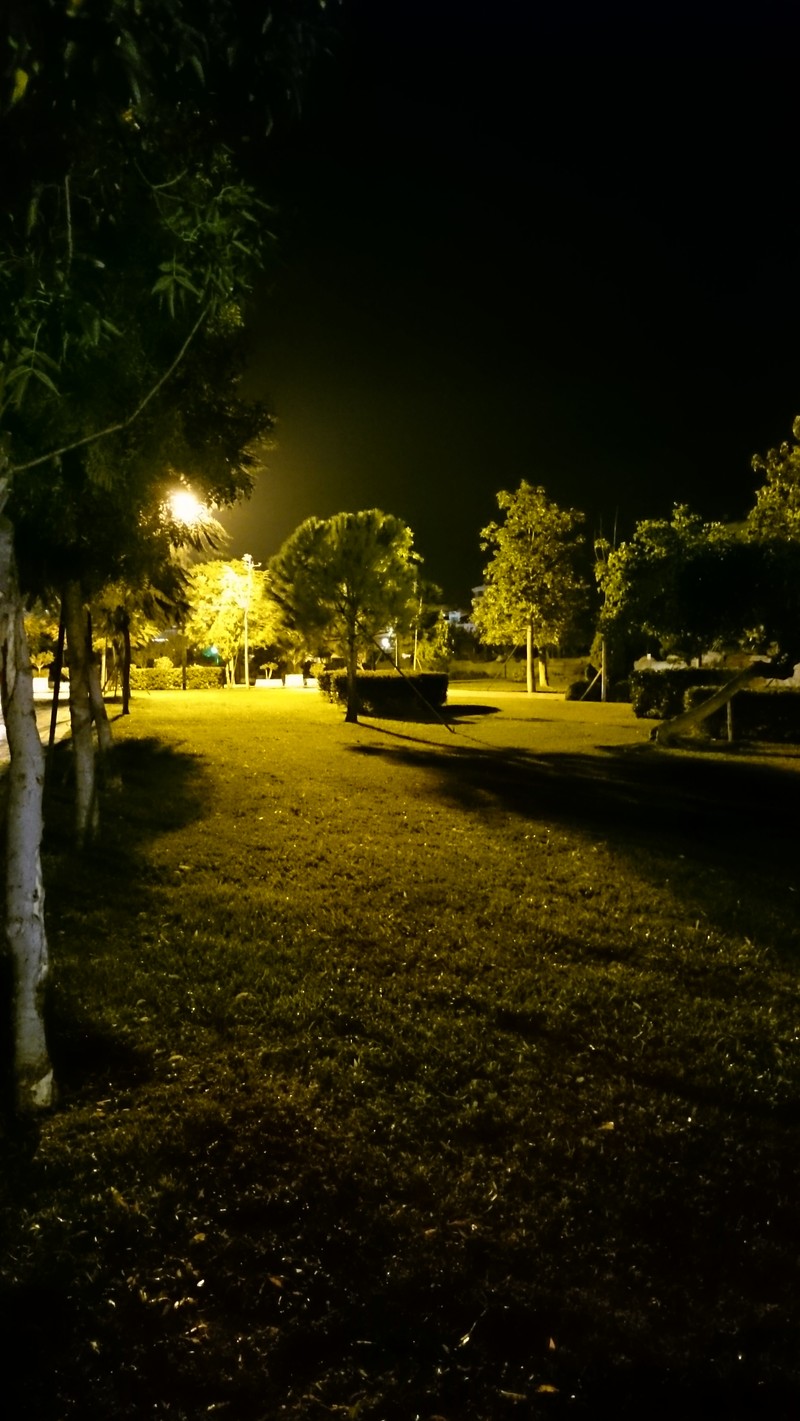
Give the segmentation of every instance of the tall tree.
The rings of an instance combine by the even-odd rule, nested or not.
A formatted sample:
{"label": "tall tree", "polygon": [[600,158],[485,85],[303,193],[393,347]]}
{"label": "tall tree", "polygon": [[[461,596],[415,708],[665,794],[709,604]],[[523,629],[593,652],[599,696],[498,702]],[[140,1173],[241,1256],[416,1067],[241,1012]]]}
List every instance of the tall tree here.
{"label": "tall tree", "polygon": [[[258,252],[263,212],[233,153],[259,118],[262,133],[283,93],[293,93],[313,45],[318,0],[278,0],[257,6],[240,0],[83,0],[11,0],[2,17],[0,69],[0,133],[4,162],[0,241],[0,635],[1,688],[12,759],[8,841],[7,939],[14,972],[17,1102],[22,1109],[48,1103],[51,1076],[40,1019],[47,958],[43,927],[40,859],[42,774],[33,710],[12,517],[37,488],[52,520],[58,517],[54,486],[65,467],[70,478],[80,463],[101,486],[110,466],[88,451],[149,416],[155,400],[182,363],[201,330],[210,329],[245,298]],[[125,352],[124,378],[115,390],[107,372],[121,349]],[[141,317],[152,293],[163,319],[154,325]]]}
{"label": "tall tree", "polygon": [[374,508],[354,513],[340,513],[326,520],[309,518],[293,533],[269,564],[269,592],[280,608],[288,626],[343,656],[347,670],[347,722],[355,722],[358,716],[357,673],[360,654],[373,645],[376,636],[390,628],[403,631],[412,625],[417,608],[415,592],[419,558],[413,552],[413,534],[405,523]]}
{"label": "tall tree", "polygon": [[556,644],[576,620],[586,601],[587,583],[580,564],[585,556],[580,530],[585,517],[575,509],[562,509],[547,497],[545,490],[523,480],[515,493],[500,491],[496,499],[505,519],[490,524],[481,532],[481,548],[492,553],[484,573],[484,588],[476,600],[472,617],[483,641],[492,644],[527,644],[527,692],[533,693],[534,647]]}

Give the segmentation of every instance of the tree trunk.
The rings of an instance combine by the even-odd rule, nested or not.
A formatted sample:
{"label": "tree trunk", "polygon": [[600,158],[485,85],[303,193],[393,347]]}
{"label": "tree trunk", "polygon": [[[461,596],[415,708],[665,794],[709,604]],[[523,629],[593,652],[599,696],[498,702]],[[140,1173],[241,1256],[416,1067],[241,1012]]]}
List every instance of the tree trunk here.
{"label": "tree trunk", "polygon": [[358,670],[357,657],[357,646],[354,638],[347,642],[347,706],[345,718],[345,723],[357,723],[358,719],[359,704],[357,686],[357,674]]}
{"label": "tree trunk", "polygon": [[122,703],[121,714],[125,716],[130,714],[131,674],[132,655],[130,633],[130,620],[126,614],[122,629],[123,645],[122,684]]}
{"label": "tree trunk", "polygon": [[43,1000],[48,971],[48,953],[44,919],[44,895],[40,856],[43,821],[44,754],[36,721],[28,647],[16,575],[12,526],[4,517],[0,521],[0,692],[10,754],[7,813],[5,937],[13,975],[12,1015],[14,1092],[17,1109],[27,1113],[53,1104],[53,1074],[47,1048],[43,1016]]}
{"label": "tree trunk", "polygon": [[60,611],[59,626],[57,644],[52,674],[53,680],[53,694],[47,752],[48,769],[51,758],[56,736],[57,722],[64,658],[65,627],[63,605]]}
{"label": "tree trunk", "polygon": [[92,640],[92,627],[90,614],[86,615],[86,639],[87,671],[89,687],[89,694],[92,719],[97,731],[98,745],[101,755],[107,756],[113,748],[113,736],[103,697],[100,679],[95,661]]}
{"label": "tree trunk", "polygon": [[86,628],[86,612],[79,582],[69,580],[64,589],[63,600],[69,655],[70,714],[75,778],[75,816],[77,840],[80,847],[93,838],[99,826],[99,808],[97,798],[95,744],[93,733]]}
{"label": "tree trunk", "polygon": [[549,678],[548,669],[547,652],[545,647],[541,647],[539,652],[538,663],[538,683],[540,689],[549,689]]}
{"label": "tree trunk", "polygon": [[528,694],[534,693],[533,668],[533,632],[532,623],[529,622],[527,627],[526,642],[526,687]]}

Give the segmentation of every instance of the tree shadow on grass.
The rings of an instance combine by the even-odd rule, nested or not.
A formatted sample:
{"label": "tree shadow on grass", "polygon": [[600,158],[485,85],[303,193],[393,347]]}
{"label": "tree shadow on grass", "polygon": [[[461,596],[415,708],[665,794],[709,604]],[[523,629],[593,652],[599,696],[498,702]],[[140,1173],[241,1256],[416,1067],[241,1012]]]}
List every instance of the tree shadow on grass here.
{"label": "tree shadow on grass", "polygon": [[[56,745],[47,778],[43,851],[48,935],[51,943],[54,977],[58,976],[62,944],[68,953],[85,937],[87,951],[113,951],[103,905],[113,902],[117,916],[121,905],[133,922],[148,903],[166,873],[146,850],[153,841],[199,818],[203,810],[206,791],[202,758],[151,738],[122,742],[113,748],[113,767],[122,787],[101,791],[101,831],[95,843],[82,853],[75,850],[71,749],[69,741]],[[151,1054],[92,1018],[68,992],[50,991],[47,1006],[48,1042],[60,1092],[69,1095],[80,1089],[119,1090],[147,1081],[152,1072]],[[4,1021],[1,1039],[10,1041],[10,1030]],[[4,1061],[3,1079],[10,1079],[9,1062]]]}
{"label": "tree shadow on grass", "polygon": [[[81,857],[90,866],[93,880],[106,853],[131,860],[131,868],[135,868],[140,847],[162,834],[189,824],[202,814],[205,789],[205,778],[202,757],[163,743],[153,737],[116,743],[111,753],[110,767],[122,788],[105,787],[102,762],[99,767],[101,832],[96,843]],[[55,747],[48,774],[45,808],[46,832],[45,846],[49,851],[69,853],[74,841],[73,819],[72,756],[71,742],[65,741]]]}
{"label": "tree shadow on grass", "polygon": [[491,819],[499,812],[510,812],[524,819],[573,830],[636,861],[637,872],[650,873],[661,886],[679,864],[691,901],[724,930],[744,931],[739,898],[745,888],[751,912],[783,913],[786,941],[796,940],[795,895],[800,828],[796,808],[796,775],[770,765],[714,760],[683,759],[645,746],[608,749],[599,754],[535,753],[417,742],[417,746],[350,746],[351,754],[382,755],[396,764],[429,771],[440,797],[459,809]]}

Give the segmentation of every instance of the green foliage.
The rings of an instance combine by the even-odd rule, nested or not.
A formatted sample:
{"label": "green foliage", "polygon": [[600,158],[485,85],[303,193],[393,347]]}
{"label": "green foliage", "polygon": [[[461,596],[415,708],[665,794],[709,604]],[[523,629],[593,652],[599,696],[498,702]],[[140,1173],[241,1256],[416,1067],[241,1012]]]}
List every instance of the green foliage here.
{"label": "green foliage", "polygon": [[598,578],[605,601],[599,624],[613,651],[621,644],[638,650],[655,645],[664,655],[678,653],[690,659],[712,649],[742,646],[755,651],[779,650],[789,655],[800,649],[800,542],[785,538],[748,536],[748,530],[704,523],[684,506],[676,506],[671,520],[648,520],[637,525],[632,540],[606,552],[598,565]]}
{"label": "green foliage", "polygon": [[[448,674],[431,672],[400,674],[396,671],[360,671],[356,678],[356,690],[361,711],[372,716],[401,716],[407,719],[424,718],[429,708],[441,708],[447,703]],[[347,673],[343,670],[322,670],[317,675],[318,687],[327,700],[346,705],[348,698]]]}
{"label": "green foliage", "polygon": [[547,498],[544,488],[534,487],[523,480],[515,494],[502,490],[497,496],[498,505],[505,515],[502,523],[492,523],[482,530],[481,547],[493,553],[484,573],[485,585],[473,608],[473,620],[483,641],[493,645],[511,645],[524,642],[531,627],[534,641],[543,646],[556,644],[576,620],[586,603],[587,585],[580,566],[583,554],[580,529],[585,517],[574,509],[563,509]]}
{"label": "green foliage", "polygon": [[[183,683],[183,672],[181,668],[170,665],[160,665],[150,668],[131,667],[131,689],[145,692],[174,690],[181,690]],[[224,679],[223,668],[197,665],[185,667],[186,690],[218,690]],[[169,658],[159,658],[166,662]]]}
{"label": "green foliage", "polygon": [[665,655],[676,653],[690,658],[710,649],[722,639],[735,637],[737,617],[732,600],[737,592],[731,551],[737,537],[720,524],[706,524],[685,506],[676,506],[670,520],[646,520],[638,524],[630,541],[612,550],[605,547],[597,566],[597,577],[604,600],[599,626],[613,648],[621,642],[631,642],[638,650],[652,644]]}
{"label": "green foliage", "polygon": [[664,670],[633,670],[629,676],[630,698],[634,713],[638,717],[656,718],[661,720],[672,719],[685,709],[687,692],[694,687],[704,687],[708,692],[730,680],[732,673],[728,670],[714,670],[703,667],[695,668],[686,667]]}
{"label": "green foliage", "polygon": [[350,690],[347,719],[356,717],[355,675],[359,655],[372,648],[378,636],[391,628],[394,633],[409,628],[418,614],[417,578],[419,558],[413,553],[413,534],[401,520],[375,509],[352,513],[340,513],[327,520],[310,518],[293,533],[269,564],[269,593],[280,607],[285,627],[300,634],[309,648],[337,653],[346,660]]}
{"label": "green foliage", "polygon": [[91,593],[106,579],[139,578],[141,549],[165,537],[152,513],[178,468],[203,496],[225,504],[248,492],[258,464],[251,447],[271,426],[265,410],[247,405],[237,391],[243,302],[272,242],[267,209],[243,172],[251,119],[288,106],[276,96],[297,95],[303,72],[316,49],[322,8],[316,0],[275,0],[255,19],[257,8],[234,0],[155,0],[145,7],[136,0],[83,0],[80,5],[39,0],[31,6],[13,6],[2,22],[0,72],[4,182],[0,234],[0,417],[17,477],[9,510],[17,528],[25,588],[40,589],[78,578]]}
{"label": "green foliage", "polygon": [[249,640],[251,645],[268,645],[274,638],[277,626],[277,610],[267,593],[265,572],[240,560],[213,559],[192,566],[188,576],[186,593],[190,608],[185,624],[185,632],[190,644],[202,651],[212,645],[216,646],[223,660],[232,667],[243,641],[245,611],[247,611]]}
{"label": "green foliage", "polygon": [[777,448],[770,449],[765,456],[753,455],[752,469],[763,476],[763,483],[757,491],[755,504],[748,517],[748,527],[757,538],[783,538],[800,541],[800,416],[793,421],[793,441],[785,441]]}

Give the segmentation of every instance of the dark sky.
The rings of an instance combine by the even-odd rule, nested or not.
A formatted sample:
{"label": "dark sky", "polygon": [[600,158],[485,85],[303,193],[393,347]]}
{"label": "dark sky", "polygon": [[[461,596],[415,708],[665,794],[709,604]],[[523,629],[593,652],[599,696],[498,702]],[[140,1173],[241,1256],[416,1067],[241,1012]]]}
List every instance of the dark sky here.
{"label": "dark sky", "polygon": [[479,6],[447,0],[345,0],[336,54],[316,70],[302,122],[270,150],[264,176],[279,205],[280,253],[257,305],[248,390],[268,397],[277,416],[276,442],[252,503],[224,518],[233,535],[232,556],[248,551],[263,562],[304,517],[376,505],[409,521],[428,573],[454,603],[467,604],[482,567],[478,530],[496,513],[495,492],[527,478],[559,502],[584,509],[591,532],[629,534],[637,518],[666,515],[675,501],[687,501],[707,518],[742,517],[753,496],[750,455],[788,437],[800,403],[800,349],[797,338],[798,242],[798,111],[793,10],[744,9],[734,18],[722,8],[639,6],[630,13],[576,3],[551,9],[528,0],[496,0]]}

